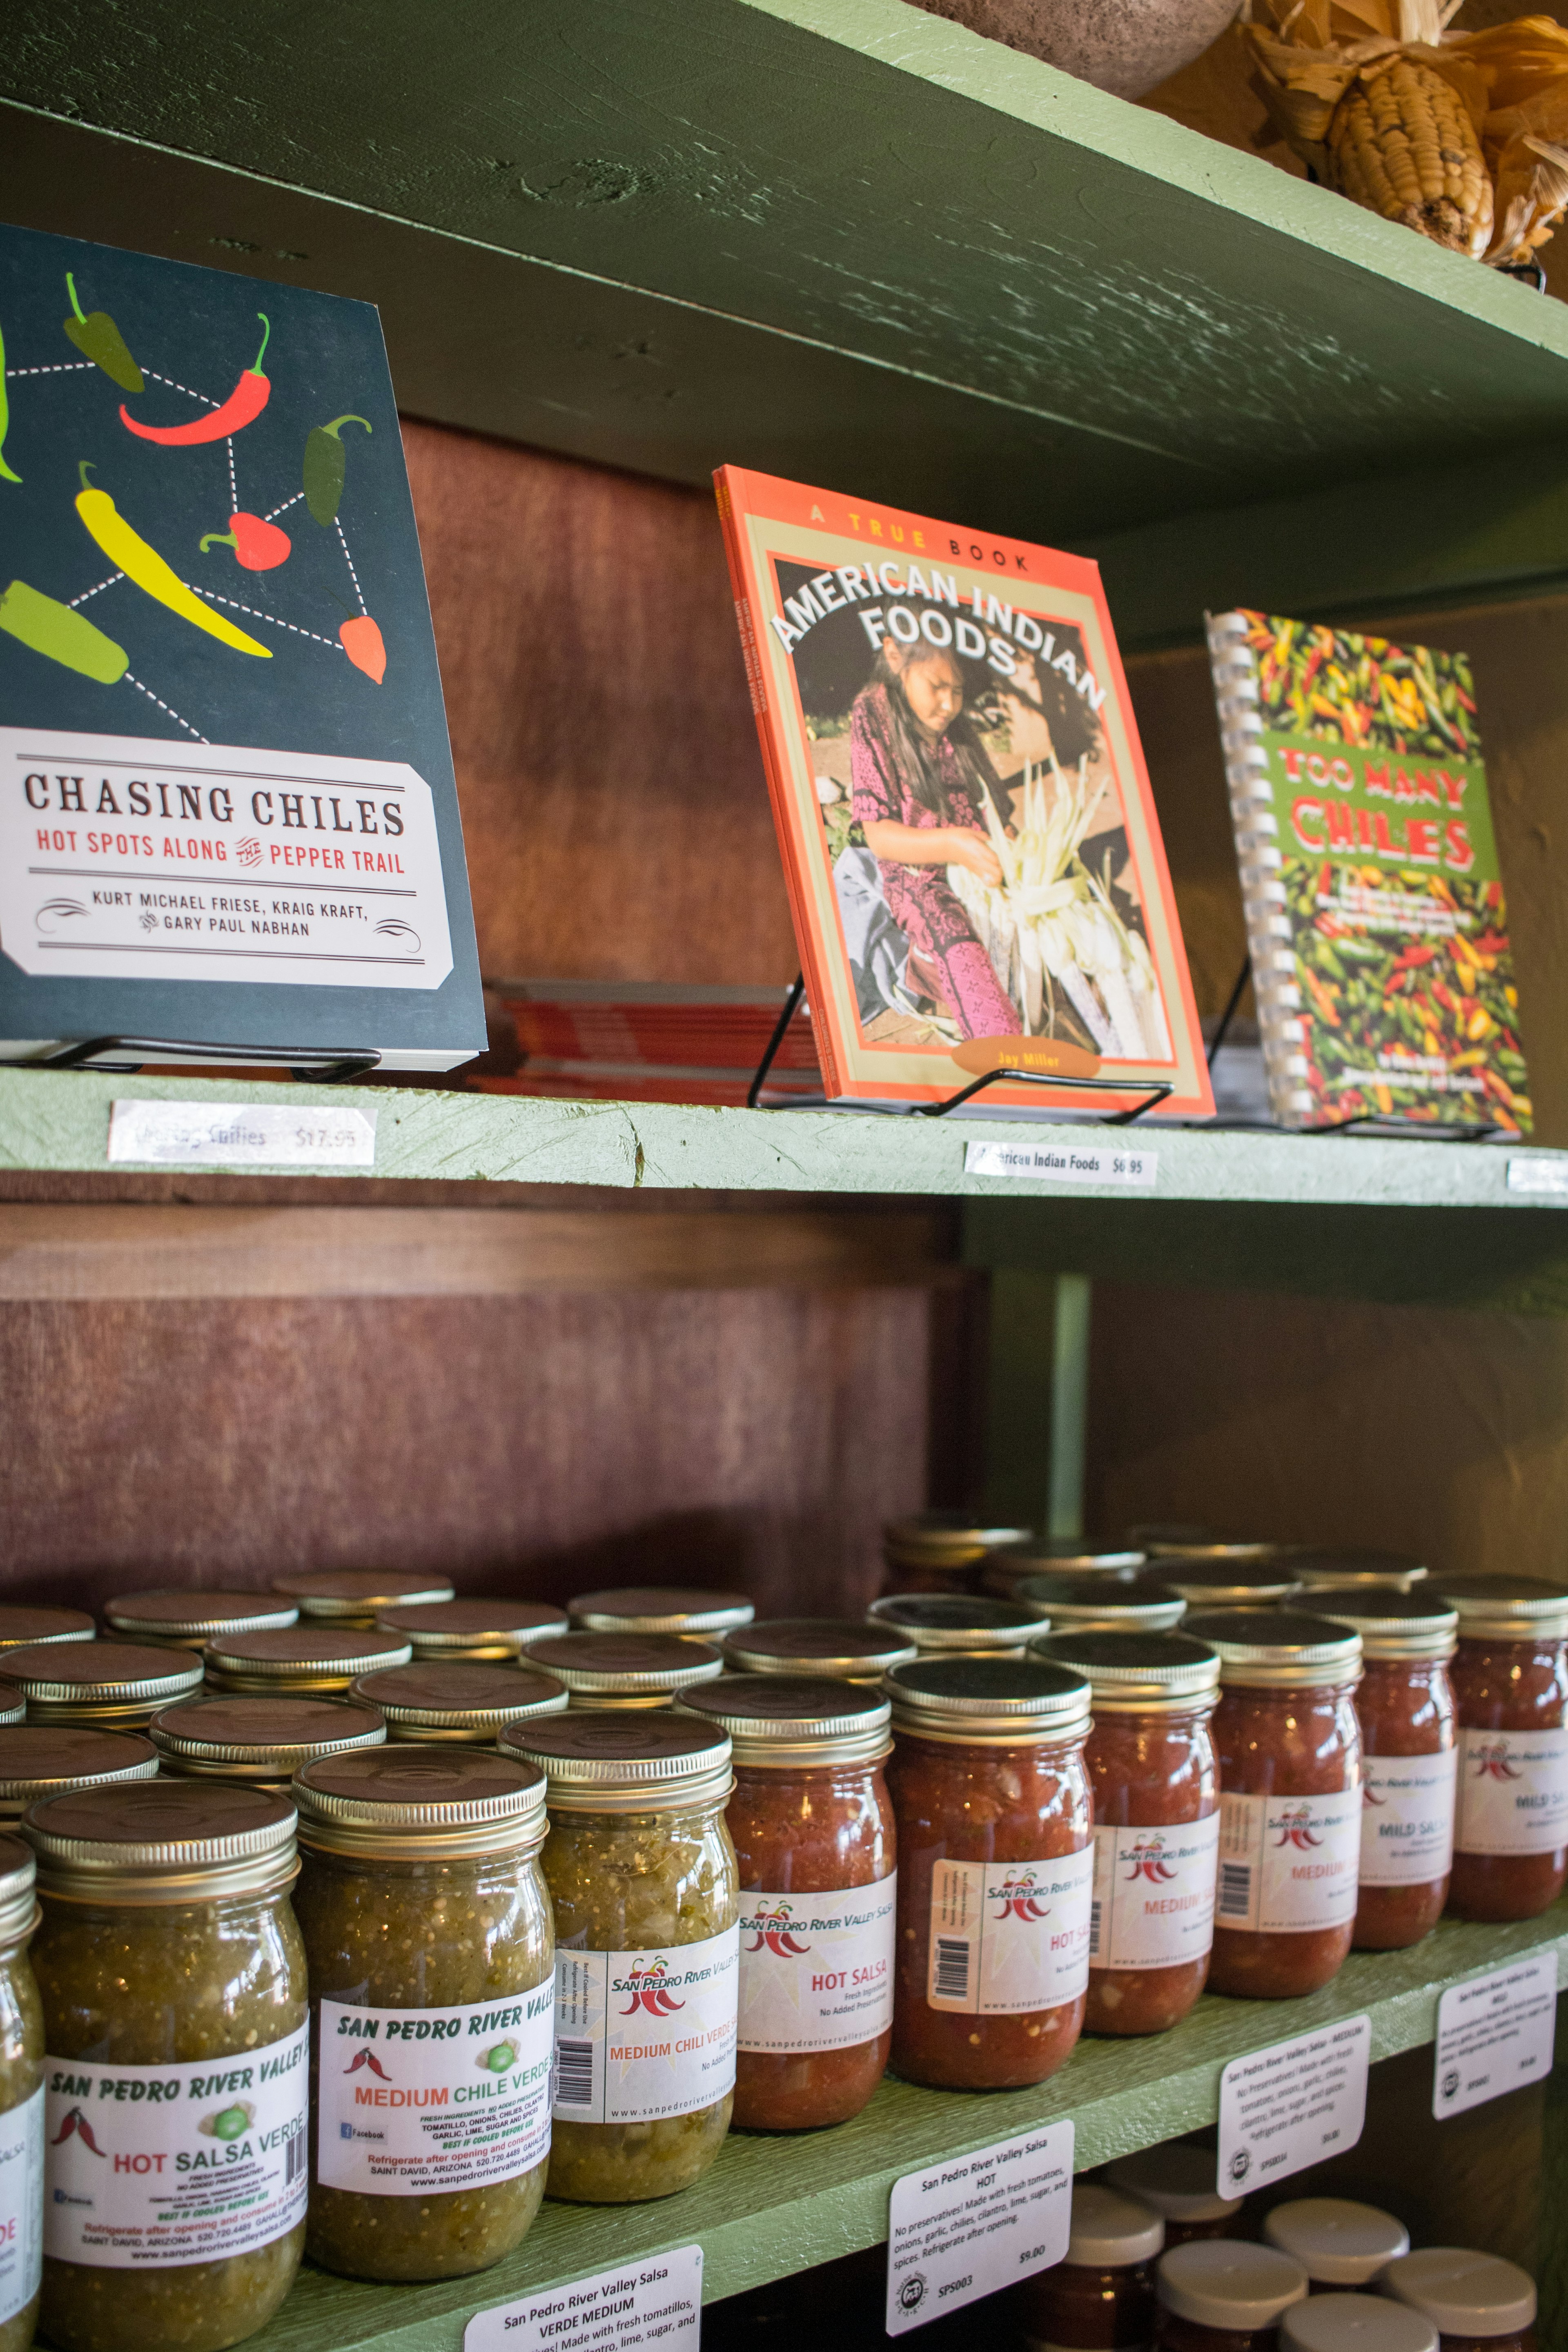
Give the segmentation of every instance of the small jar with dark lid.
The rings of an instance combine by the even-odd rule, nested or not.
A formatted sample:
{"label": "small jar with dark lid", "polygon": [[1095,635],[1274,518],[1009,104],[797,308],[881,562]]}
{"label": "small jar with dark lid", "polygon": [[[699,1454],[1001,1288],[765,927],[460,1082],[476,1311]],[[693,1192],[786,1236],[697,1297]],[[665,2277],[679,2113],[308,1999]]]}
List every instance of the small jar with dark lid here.
{"label": "small jar with dark lid", "polygon": [[1156,2273],[1163,2352],[1273,2352],[1281,2315],[1308,2296],[1310,2284],[1300,2264],[1271,2248],[1233,2240],[1190,2241],[1161,2255]]}
{"label": "small jar with dark lid", "polygon": [[1224,2196],[1215,2190],[1216,2159],[1213,2147],[1199,2147],[1187,2140],[1173,2140],[1148,2147],[1116,2160],[1106,2168],[1105,2178],[1111,2186],[1148,2205],[1165,2221],[1165,2250],[1195,2239],[1213,2239],[1237,2234],[1236,2224],[1245,2203],[1244,2198]]}
{"label": "small jar with dark lid", "polygon": [[963,1592],[974,1589],[982,1569],[991,1554],[1005,1547],[1032,1539],[1034,1531],[1025,1527],[992,1522],[981,1516],[952,1509],[931,1509],[888,1522],[883,1530],[883,1551],[888,1573],[885,1589],[889,1592]]}
{"label": "small jar with dark lid", "polygon": [[667,1708],[678,1695],[718,1676],[724,1669],[720,1650],[692,1638],[671,1634],[616,1634],[573,1631],[523,1649],[521,1663],[552,1677],[566,1687],[572,1708],[647,1710]]}
{"label": "small jar with dark lid", "polygon": [[806,2129],[843,2122],[864,2108],[882,2077],[890,2044],[895,1944],[896,1838],[892,1809],[880,1768],[890,1748],[889,1701],[864,1687],[829,1680],[731,1675],[693,1691],[679,1705],[724,1731],[732,1741],[735,1785],[725,1814],[740,1869],[742,1944],[734,2126],[763,2130]]}
{"label": "small jar with dark lid", "polygon": [[291,1626],[298,1619],[298,1608],[278,1596],[256,1591],[158,1590],[117,1596],[104,1606],[105,1622],[112,1635],[124,1642],[198,1651],[216,1636]]}
{"label": "small jar with dark lid", "polygon": [[1069,2235],[1066,2253],[1058,2264],[1024,2281],[1018,2291],[1018,2313],[1026,2343],[1033,2352],[1141,2352],[1151,2344],[1157,2317],[1153,2266],[1164,2245],[1164,2221],[1145,2204],[1097,2182],[1075,2181],[1072,2186]]}
{"label": "small jar with dark lid", "polygon": [[1557,1898],[1568,1879],[1568,1587],[1541,1579],[1468,1575],[1436,1578],[1443,1597],[1458,1613],[1458,1642],[1450,1669],[1458,1721],[1458,1785],[1448,1909],[1465,1918],[1499,1923],[1535,1917]]}
{"label": "small jar with dark lid", "polygon": [[343,1696],[359,1675],[410,1663],[412,1653],[408,1643],[374,1630],[301,1623],[293,1627],[217,1638],[203,1651],[208,1688],[216,1692]]}
{"label": "small jar with dark lid", "polygon": [[340,1700],[293,1696],[226,1695],[201,1692],[159,1713],[148,1734],[164,1773],[182,1779],[220,1781],[288,1794],[293,1773],[318,1757],[384,1743],[387,1732],[376,1710]]}
{"label": "small jar with dark lid", "polygon": [[1081,2032],[1087,1989],[1094,1853],[1083,1746],[1089,1726],[1089,1684],[1081,1674],[1033,1658],[1023,1660],[921,1659],[888,1675],[896,1749],[888,1776],[898,1826],[900,1869],[893,2055],[895,2071],[912,2082],[961,2089],[1016,2087],[1043,2081],[1066,2061]]}
{"label": "small jar with dark lid", "polygon": [[1292,1549],[1284,1556],[1291,1570],[1300,1578],[1303,1594],[1331,1591],[1347,1592],[1384,1591],[1407,1594],[1428,1577],[1428,1570],[1413,1557],[1397,1552],[1370,1549]]}
{"label": "small jar with dark lid", "polygon": [[1436,1591],[1418,1582],[1407,1594],[1386,1589],[1321,1591],[1311,1597],[1314,1612],[1357,1633],[1363,1644],[1364,1674],[1354,1700],[1362,1735],[1364,1798],[1355,1947],[1363,1949],[1403,1948],[1419,1942],[1436,1924],[1447,1898],[1453,1852],[1457,1756],[1456,1709],[1447,1663],[1454,1654],[1458,1616]]}
{"label": "small jar with dark lid", "polygon": [[1005,1598],[1016,1598],[1022,1580],[1046,1574],[1082,1577],[1136,1573],[1146,1565],[1147,1554],[1140,1548],[1124,1545],[1100,1546],[1076,1538],[1037,1538],[1004,1547],[987,1555],[980,1578],[981,1590]]}
{"label": "small jar with dark lid", "polygon": [[568,1608],[573,1627],[595,1633],[684,1635],[716,1643],[728,1633],[752,1622],[755,1605],[743,1594],[695,1588],[634,1586],[590,1591],[570,1600]]}
{"label": "small jar with dark lid", "polygon": [[1292,2305],[1283,2315],[1279,2336],[1279,2352],[1439,2352],[1440,2339],[1436,2327],[1420,2314],[1371,2293],[1331,2292],[1312,2294],[1308,2301]]}
{"label": "small jar with dark lid", "polygon": [[1382,2209],[1334,2196],[1293,2199],[1273,2208],[1264,2219],[1263,2232],[1266,2242],[1302,2264],[1313,2287],[1353,2288],[1372,2286],[1390,2263],[1409,2252],[1409,2232],[1401,2221]]}
{"label": "small jar with dark lid", "polygon": [[1285,1999],[1315,1991],[1333,1979],[1352,1948],[1356,1910],[1363,1809],[1360,1731],[1353,1703],[1362,1661],[1362,1639],[1343,1625],[1302,1612],[1240,1611],[1192,1615],[1186,1632],[1210,1643],[1221,1656],[1222,1697],[1212,1725],[1222,1790],[1218,1897],[1209,1988],[1251,1998]]}
{"label": "small jar with dark lid", "polygon": [[854,1682],[877,1686],[893,1666],[912,1662],[918,1654],[913,1642],[887,1627],[865,1622],[823,1619],[783,1619],[753,1623],[726,1638],[722,1653],[728,1672]]}
{"label": "small jar with dark lid", "polygon": [[549,2185],[551,2196],[595,2203],[637,2202],[674,2193],[701,2176],[715,2160],[731,2120],[740,1940],[736,1859],[723,1814],[731,1789],[731,1744],[726,1732],[689,1712],[571,1712],[509,1728],[501,1752],[527,1757],[548,1775],[551,1829],[543,1862],[557,1931],[555,2109]]}
{"label": "small jar with dark lid", "polygon": [[384,1746],[317,1759],[295,1777],[303,1866],[296,1902],[310,1964],[311,2007],[316,2021],[308,2250],[313,2261],[350,2276],[385,2282],[469,2276],[512,2252],[532,2222],[542,2197],[549,2141],[554,1936],[537,1856],[545,1833],[543,1774],[519,1759],[475,1750]]}
{"label": "small jar with dark lid", "polygon": [[569,1702],[565,1685],[549,1674],[470,1659],[425,1659],[360,1676],[351,1686],[351,1696],[384,1716],[389,1742],[493,1747],[506,1725],[563,1710]]}
{"label": "small jar with dark lid", "polygon": [[28,2352],[37,2319],[45,2221],[44,2206],[46,2041],[40,1998],[26,1949],[38,1921],[33,1853],[19,1837],[0,1834],[0,2352]]}
{"label": "small jar with dark lid", "polygon": [[14,1822],[38,1799],[68,1790],[110,1781],[153,1780],[158,1772],[159,1757],[150,1738],[140,1734],[108,1732],[74,1725],[6,1725],[0,1727],[0,1822]]}
{"label": "small jar with dark lid", "polygon": [[1034,1602],[984,1595],[908,1594],[880,1598],[869,1604],[869,1621],[908,1638],[919,1655],[1023,1656],[1029,1642],[1048,1631],[1048,1612]]}
{"label": "small jar with dark lid", "polygon": [[[309,2042],[305,1957],[288,1895],[296,1874],[294,1806],[264,1791],[162,1780],[79,1788],[34,1803],[22,1825],[37,1856],[43,1918],[33,1954],[47,2027],[47,2242],[40,2325],[61,2352],[142,2352],[154,2345],[217,2352],[256,2332],[277,2310],[297,2273],[303,2242]],[[155,2101],[161,2168],[147,2163],[148,2105]],[[235,2189],[234,2203],[212,2194],[213,2165],[220,2160]]]}
{"label": "small jar with dark lid", "polygon": [[26,1699],[28,1726],[73,1725],[110,1731],[143,1730],[157,1711],[199,1688],[203,1676],[201,1662],[187,1653],[107,1641],[85,1643],[49,1643],[0,1654],[0,1687],[7,1686]]}
{"label": "small jar with dark lid", "polygon": [[1379,2280],[1380,2294],[1427,2318],[1438,2330],[1442,2352],[1535,2352],[1536,2285],[1525,2271],[1503,2259],[1464,2248],[1423,2248],[1391,2263]]}
{"label": "small jar with dark lid", "polygon": [[94,1620],[87,1612],[72,1609],[23,1604],[0,1605],[0,1654],[22,1647],[65,1642],[85,1642],[97,1638]]}
{"label": "small jar with dark lid", "polygon": [[1095,1631],[1052,1635],[1030,1654],[1085,1675],[1090,1683],[1093,1723],[1084,1755],[1094,1799],[1095,1874],[1086,2031],[1134,2036],[1170,2029],[1192,2010],[1205,1986],[1213,1936],[1220,1820],[1219,1774],[1209,1727],[1219,1696],[1220,1660],[1209,1644],[1180,1633],[1144,1634]]}
{"label": "small jar with dark lid", "polygon": [[1275,1552],[1261,1556],[1224,1559],[1164,1556],[1152,1558],[1148,1574],[1163,1587],[1179,1594],[1192,1610],[1234,1609],[1279,1606],[1293,1601],[1301,1588],[1293,1562]]}
{"label": "small jar with dark lid", "polygon": [[305,1621],[363,1629],[371,1627],[386,1609],[403,1604],[450,1602],[455,1593],[450,1582],[439,1575],[418,1571],[374,1570],[300,1570],[274,1576],[270,1589],[295,1602]]}
{"label": "small jar with dark lid", "polygon": [[1173,1631],[1185,1616],[1187,1604],[1179,1593],[1154,1578],[1113,1572],[1101,1575],[1042,1575],[1026,1580],[1019,1589],[1019,1597],[1042,1609],[1055,1633],[1101,1630],[1151,1634]]}
{"label": "small jar with dark lid", "polygon": [[376,1628],[411,1644],[414,1661],[468,1658],[489,1661],[515,1661],[523,1646],[568,1630],[566,1612],[544,1602],[466,1597],[445,1601],[405,1603],[381,1611],[375,1621]]}

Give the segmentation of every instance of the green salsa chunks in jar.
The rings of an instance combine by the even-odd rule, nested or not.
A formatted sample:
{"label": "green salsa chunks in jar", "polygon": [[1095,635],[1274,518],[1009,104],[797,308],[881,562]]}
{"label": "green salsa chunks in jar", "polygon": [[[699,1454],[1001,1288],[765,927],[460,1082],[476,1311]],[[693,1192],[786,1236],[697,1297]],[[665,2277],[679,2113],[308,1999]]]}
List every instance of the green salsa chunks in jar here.
{"label": "green salsa chunks in jar", "polygon": [[0,2352],[27,2352],[37,2320],[42,2257],[45,2099],[44,2087],[45,2041],[42,2009],[26,1948],[37,1921],[34,1857],[19,1838],[0,1834]]}
{"label": "green salsa chunks in jar", "polygon": [[546,1832],[544,1776],[535,1768],[493,1752],[410,1744],[363,1748],[312,1761],[295,1779],[304,1862],[297,1902],[309,1959],[315,2026],[312,2171],[307,2249],[314,2262],[351,2276],[381,2281],[428,2281],[481,2272],[514,2250],[532,2222],[543,2196],[549,2144],[555,1949],[551,1908],[536,1857]]}
{"label": "green salsa chunks in jar", "polygon": [[271,1793],[196,1783],[120,1781],[77,1789],[36,1801],[22,1824],[36,1854],[43,1917],[33,1954],[46,2027],[46,2230],[40,2327],[65,2352],[219,2352],[257,2332],[280,2305],[299,2266],[304,2238],[308,2020],[304,1952],[287,1895],[296,1871],[293,1805]]}
{"label": "green salsa chunks in jar", "polygon": [[689,2185],[712,2164],[730,2126],[735,2078],[739,1975],[738,1865],[723,1812],[732,1787],[731,1738],[717,1727],[678,1713],[576,1710],[509,1727],[501,1752],[524,1758],[548,1773],[551,1830],[542,1862],[557,1924],[554,2126],[548,2186],[552,2197],[598,2203],[633,2202],[667,2196]]}

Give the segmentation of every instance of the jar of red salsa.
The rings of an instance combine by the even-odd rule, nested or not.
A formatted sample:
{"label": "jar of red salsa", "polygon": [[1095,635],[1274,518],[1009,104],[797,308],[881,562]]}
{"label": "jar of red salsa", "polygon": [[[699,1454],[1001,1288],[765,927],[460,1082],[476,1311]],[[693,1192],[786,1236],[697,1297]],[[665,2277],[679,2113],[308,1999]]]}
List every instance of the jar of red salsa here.
{"label": "jar of red salsa", "polygon": [[1448,1908],[1461,1917],[1493,1922],[1528,1919],[1544,1911],[1563,1890],[1568,1871],[1568,1589],[1540,1579],[1457,1575],[1441,1579],[1442,1597],[1458,1611],[1459,1641],[1450,1669],[1458,1717],[1458,1790]]}
{"label": "jar of red salsa", "polygon": [[994,1523],[974,1514],[936,1507],[888,1522],[882,1536],[887,1575],[884,1588],[889,1594],[914,1591],[963,1592],[973,1590],[984,1563],[992,1551],[1029,1539],[1034,1531],[1021,1526]]}
{"label": "jar of red salsa", "polygon": [[1157,2316],[1152,2264],[1164,2245],[1164,2224],[1146,2205],[1094,2181],[1073,2183],[1068,2242],[1061,2262],[1022,2283],[1017,2304],[1025,2341],[1032,2352],[1148,2352]]}
{"label": "jar of red salsa", "polygon": [[1500,2258],[1465,2249],[1426,2247],[1391,2263],[1379,2280],[1380,2292],[1429,2319],[1439,2332],[1442,2352],[1535,2352],[1536,2284],[1521,2268]]}
{"label": "jar of red salsa", "polygon": [[719,1727],[731,1738],[735,1783],[725,1815],[739,1864],[741,1941],[738,2057],[732,2122],[739,2127],[771,2131],[805,2129],[842,2123],[864,2108],[883,2076],[891,2040],[896,1889],[894,1815],[880,1768],[890,1749],[889,1701],[863,1686],[821,1679],[730,1675],[690,1693],[680,1707]]}
{"label": "jar of red salsa", "polygon": [[1444,1908],[1452,1859],[1457,1756],[1454,1698],[1446,1662],[1454,1653],[1458,1615],[1439,1596],[1417,1585],[1407,1596],[1390,1590],[1321,1591],[1314,1597],[1321,1614],[1352,1629],[1363,1642],[1364,1674],[1355,1701],[1363,1744],[1363,1802],[1355,1948],[1363,1949],[1399,1949],[1419,1942],[1436,1925]]}
{"label": "jar of red salsa", "polygon": [[1047,1611],[1031,1601],[981,1595],[905,1594],[885,1597],[870,1603],[868,1620],[911,1642],[920,1655],[1022,1656],[1029,1642],[1049,1629]]}
{"label": "jar of red salsa", "polygon": [[1058,1632],[1100,1629],[1149,1633],[1173,1630],[1186,1614],[1186,1604],[1181,1595],[1151,1577],[1116,1571],[1103,1574],[1043,1574],[1025,1580],[1018,1588],[1018,1597],[1037,1605],[1048,1619],[1051,1631]]}
{"label": "jar of red salsa", "polygon": [[722,1653],[726,1670],[738,1673],[829,1679],[879,1685],[884,1675],[895,1665],[912,1662],[917,1654],[912,1640],[890,1628],[864,1622],[813,1618],[772,1620],[748,1625],[725,1638]]}
{"label": "jar of red salsa", "polygon": [[1189,1618],[1186,1631],[1212,1644],[1221,1657],[1222,1695],[1212,1729],[1220,1765],[1222,1801],[1216,1926],[1208,1982],[1212,1990],[1254,1998],[1288,1999],[1315,1991],[1332,1979],[1351,1949],[1354,1929],[1361,1841],[1361,1740],[1352,1698],[1361,1673],[1361,1637],[1330,1620],[1288,1612],[1235,1611]]}
{"label": "jar of red salsa", "polygon": [[1163,2352],[1274,2352],[1280,2315],[1307,2297],[1310,2284],[1301,2264],[1270,2248],[1235,2240],[1192,2241],[1163,2254],[1156,2273],[1161,2321],[1158,2341]]}
{"label": "jar of red salsa", "polygon": [[900,1861],[892,2066],[910,2081],[965,2090],[1022,2086],[1045,2080],[1069,2056],[1081,2031],[1087,1990],[1093,1860],[1092,1806],[1082,1753],[1089,1725],[1089,1685],[1082,1675],[1039,1660],[926,1659],[895,1669],[887,1679],[896,1745],[889,1779],[897,1821]]}
{"label": "jar of red salsa", "polygon": [[1147,1556],[1142,1549],[1123,1544],[1100,1546],[1077,1538],[1039,1538],[1006,1546],[988,1554],[980,1577],[981,1591],[1004,1598],[1015,1598],[1024,1580],[1041,1574],[1084,1576],[1135,1573],[1145,1566]]}
{"label": "jar of red salsa", "polygon": [[1193,2240],[1243,2234],[1236,2224],[1246,2202],[1242,2198],[1221,2196],[1215,2189],[1216,2162],[1215,2148],[1179,2139],[1154,2145],[1119,2159],[1105,2168],[1109,2184],[1149,2206],[1164,2221],[1166,2251]]}

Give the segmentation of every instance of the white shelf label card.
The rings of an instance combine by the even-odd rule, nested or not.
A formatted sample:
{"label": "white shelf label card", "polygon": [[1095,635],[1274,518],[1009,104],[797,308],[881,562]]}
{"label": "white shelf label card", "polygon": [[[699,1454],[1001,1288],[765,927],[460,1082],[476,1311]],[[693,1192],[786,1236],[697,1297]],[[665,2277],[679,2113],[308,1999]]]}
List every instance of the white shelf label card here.
{"label": "white shelf label card", "polygon": [[1435,2052],[1433,2113],[1440,2120],[1463,2112],[1527,2083],[1544,2080],[1552,2067],[1557,1988],[1556,1964],[1553,1957],[1539,1957],[1510,1964],[1481,1978],[1448,1988],[1439,1999]]}
{"label": "white shelf label card", "polygon": [[1036,1145],[972,1141],[965,1145],[964,1175],[1022,1179],[1064,1184],[1152,1189],[1157,1181],[1157,1151],[1105,1145]]}
{"label": "white shelf label card", "polygon": [[111,1105],[107,1162],[233,1168],[287,1167],[367,1169],[374,1167],[376,1109],[309,1106],[232,1104],[163,1100],[118,1100]]}
{"label": "white shelf label card", "polygon": [[703,2257],[700,2246],[693,2244],[626,2263],[477,2314],[466,2326],[463,2352],[587,2352],[587,2347],[613,2346],[616,2352],[635,2352],[658,2346],[659,2352],[699,2352]]}
{"label": "white shelf label card", "polygon": [[1527,1158],[1510,1158],[1507,1164],[1507,1189],[1515,1192],[1568,1198],[1568,1154],[1548,1155],[1543,1153]]}
{"label": "white shelf label card", "polygon": [[890,2200],[885,2325],[889,2335],[901,2335],[1061,2261],[1067,2251],[1070,2220],[1074,2126],[1067,2120],[993,2146],[972,2156],[904,2176],[894,2183]]}
{"label": "white shelf label card", "polygon": [[1364,2125],[1371,2047],[1371,2019],[1363,2013],[1230,2061],[1222,2074],[1219,2104],[1217,2189],[1221,2195],[1235,2196],[1288,2177],[1335,2153],[1343,2153],[1358,2143]]}

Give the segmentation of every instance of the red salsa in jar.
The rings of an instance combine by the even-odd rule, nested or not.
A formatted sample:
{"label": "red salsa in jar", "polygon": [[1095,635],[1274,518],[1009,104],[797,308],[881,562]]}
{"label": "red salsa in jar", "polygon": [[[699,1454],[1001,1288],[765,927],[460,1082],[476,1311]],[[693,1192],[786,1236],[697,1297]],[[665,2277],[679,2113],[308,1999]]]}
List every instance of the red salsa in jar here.
{"label": "red salsa in jar", "polygon": [[888,1777],[899,1828],[900,1872],[892,2066],[905,2078],[930,2085],[970,2090],[1024,2086],[1046,2079],[1068,2058],[1080,2033],[1086,2000],[1093,1863],[1092,1805],[1081,1752],[1089,1726],[1089,1685],[1081,1675],[1040,1660],[921,1659],[888,1675],[896,1747]]}
{"label": "red salsa in jar", "polygon": [[1105,2177],[1110,2185],[1149,2206],[1164,2221],[1166,2251],[1193,2240],[1244,2234],[1236,2227],[1245,2199],[1220,2195],[1215,2189],[1216,2163],[1215,2148],[1179,2139],[1154,2145],[1119,2159],[1106,2168]]}
{"label": "red salsa in jar", "polygon": [[1220,1822],[1218,1769],[1208,1726],[1218,1699],[1220,1661],[1211,1646],[1180,1633],[1149,1634],[1092,1632],[1053,1635],[1032,1654],[1083,1673],[1091,1684],[1093,1723],[1084,1754],[1094,1801],[1096,1853],[1086,2031],[1131,2036],[1165,2031],[1189,2012],[1205,1987],[1213,1934]]}
{"label": "red salsa in jar", "polygon": [[749,1624],[726,1637],[721,1653],[727,1672],[830,1679],[878,1685],[894,1665],[912,1662],[917,1654],[912,1641],[890,1628],[864,1622],[826,1619],[781,1619]]}
{"label": "red salsa in jar", "polygon": [[1442,1579],[1442,1597],[1458,1612],[1458,1644],[1450,1668],[1458,1719],[1458,1789],[1448,1909],[1462,1917],[1493,1923],[1533,1918],[1563,1892],[1568,1870],[1568,1589],[1540,1579],[1458,1575]]}
{"label": "red salsa in jar", "polygon": [[983,1595],[904,1594],[881,1598],[869,1605],[868,1620],[912,1643],[918,1655],[979,1655],[997,1657],[1022,1657],[1029,1642],[1049,1630],[1048,1612],[1033,1601]]}
{"label": "red salsa in jar", "polygon": [[1301,2264],[1271,2248],[1235,2240],[1192,2241],[1165,2252],[1158,2264],[1157,2287],[1161,2322],[1158,2341],[1163,2352],[1274,2352],[1280,2315],[1307,2297],[1310,2284]]}
{"label": "red salsa in jar", "polygon": [[1442,2352],[1535,2352],[1536,2285],[1527,2273],[1510,2262],[1479,2252],[1454,2248],[1424,2248],[1389,2264],[1379,2283],[1380,2292],[1427,2318],[1438,2330]]}
{"label": "red salsa in jar", "polygon": [[1218,1892],[1209,1990],[1248,1998],[1289,1999],[1318,1990],[1335,1976],[1352,1948],[1361,1845],[1361,1738],[1352,1698],[1361,1673],[1362,1640],[1346,1627],[1321,1618],[1289,1612],[1237,1611],[1208,1613],[1187,1620],[1188,1633],[1211,1643],[1221,1657],[1222,1696],[1212,1725],[1222,1790]]}
{"label": "red salsa in jar", "polygon": [[1093,2181],[1072,2184],[1069,2240],[1061,2262],[1025,2281],[1018,2291],[1018,2312],[1029,2352],[1148,2352],[1157,2316],[1152,2264],[1164,2245],[1164,2224],[1146,2205]]}
{"label": "red salsa in jar", "polygon": [[735,1784],[725,1815],[739,1864],[741,1941],[738,2051],[733,2123],[743,2129],[799,2130],[842,2123],[863,2108],[883,2077],[892,2034],[896,1889],[894,1815],[880,1768],[891,1747],[889,1701],[863,1686],[821,1679],[729,1675],[689,1694],[681,1707],[721,1727],[732,1740]]}

